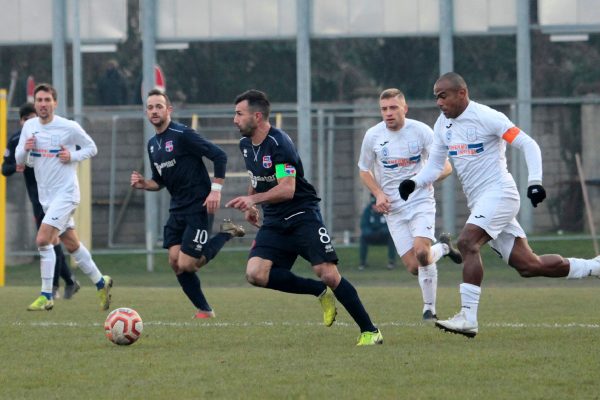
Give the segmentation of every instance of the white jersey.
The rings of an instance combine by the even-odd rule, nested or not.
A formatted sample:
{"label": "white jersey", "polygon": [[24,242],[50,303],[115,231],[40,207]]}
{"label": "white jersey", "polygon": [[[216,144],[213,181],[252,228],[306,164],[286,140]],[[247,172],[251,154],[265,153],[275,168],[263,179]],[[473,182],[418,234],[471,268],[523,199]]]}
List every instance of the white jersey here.
{"label": "white jersey", "polygon": [[[46,124],[42,124],[38,117],[27,120],[24,124],[15,154],[17,164],[24,164],[26,160],[34,169],[37,182],[39,199],[45,211],[57,195],[63,201],[70,201],[74,203],[79,203],[80,199],[79,187],[76,172],[77,162],[93,157],[97,152],[97,148],[94,142],[78,123],[55,115],[52,121]],[[67,163],[60,162],[58,155],[62,145],[71,152],[71,162]],[[35,148],[28,152],[24,150],[25,141],[34,135],[36,140]],[[81,147],[78,151],[75,146]]]}
{"label": "white jersey", "polygon": [[368,129],[363,139],[358,166],[362,171],[372,171],[375,179],[391,202],[390,213],[402,212],[403,208],[424,204],[434,206],[434,193],[432,185],[416,189],[406,202],[400,198],[398,187],[403,180],[412,178],[423,168],[429,155],[429,149],[433,141],[433,132],[430,127],[423,123],[412,119],[405,119],[405,123],[400,131],[392,131],[388,129],[384,121]]}
{"label": "white jersey", "polygon": [[480,195],[492,189],[507,188],[517,188],[512,175],[508,172],[505,154],[506,142],[512,142],[520,131],[504,114],[484,105],[470,101],[466,109],[456,119],[450,119],[441,114],[435,124],[434,129],[435,136],[431,153],[447,155],[453,161],[453,165],[461,182],[470,207]]}

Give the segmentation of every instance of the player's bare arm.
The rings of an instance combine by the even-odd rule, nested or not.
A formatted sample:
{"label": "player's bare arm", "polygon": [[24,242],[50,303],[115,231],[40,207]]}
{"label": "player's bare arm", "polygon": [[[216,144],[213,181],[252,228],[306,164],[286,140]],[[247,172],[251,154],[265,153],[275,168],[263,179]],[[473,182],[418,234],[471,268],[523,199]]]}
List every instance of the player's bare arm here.
{"label": "player's bare arm", "polygon": [[158,183],[151,179],[145,179],[143,175],[136,171],[133,171],[131,175],[130,182],[131,186],[137,189],[141,189],[151,191],[157,191],[161,188]]}
{"label": "player's bare arm", "polygon": [[211,191],[202,205],[206,207],[209,214],[215,214],[218,209],[219,209],[221,200],[221,189],[224,182],[224,178],[214,178],[211,187]]}
{"label": "player's bare arm", "polygon": [[293,198],[295,191],[295,177],[289,176],[278,179],[278,184],[266,192],[252,194],[252,195],[238,197],[230,201],[225,206],[237,209],[244,212],[250,209],[257,204],[266,203],[277,203],[289,200]]}
{"label": "player's bare arm", "polygon": [[376,202],[373,209],[379,213],[388,213],[391,207],[391,203],[388,197],[384,193],[380,186],[376,181],[371,171],[365,171],[361,170],[359,172],[361,180],[365,186],[366,186],[376,199]]}

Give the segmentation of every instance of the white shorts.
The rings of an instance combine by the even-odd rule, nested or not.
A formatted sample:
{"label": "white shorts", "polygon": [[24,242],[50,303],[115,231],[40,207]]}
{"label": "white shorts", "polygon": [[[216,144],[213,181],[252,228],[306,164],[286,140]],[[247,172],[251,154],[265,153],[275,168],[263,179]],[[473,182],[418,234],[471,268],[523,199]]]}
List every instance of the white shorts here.
{"label": "white shorts", "polygon": [[418,207],[419,209],[415,210],[411,216],[404,212],[393,214],[386,214],[385,216],[389,231],[392,237],[398,254],[402,257],[413,248],[415,237],[425,237],[435,241],[435,208],[427,207]]}
{"label": "white shorts", "polygon": [[45,215],[42,221],[42,223],[53,226],[59,230],[59,235],[60,235],[69,229],[73,229],[75,226],[73,218],[73,215],[79,203],[74,203],[71,201],[66,201],[58,199],[55,199],[48,207],[45,211]]}
{"label": "white shorts", "polygon": [[508,264],[516,236],[526,238],[526,235],[516,218],[520,205],[520,198],[517,190],[506,190],[492,191],[480,197],[475,203],[467,222],[476,225],[485,230],[492,239],[489,244],[500,256]]}

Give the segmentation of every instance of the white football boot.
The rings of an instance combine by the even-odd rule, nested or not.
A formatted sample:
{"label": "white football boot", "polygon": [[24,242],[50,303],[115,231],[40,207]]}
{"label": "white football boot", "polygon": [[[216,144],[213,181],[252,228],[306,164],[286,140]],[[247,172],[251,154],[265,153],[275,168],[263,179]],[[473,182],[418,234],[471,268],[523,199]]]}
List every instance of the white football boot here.
{"label": "white football boot", "polygon": [[466,336],[470,338],[475,337],[478,332],[478,323],[468,321],[464,311],[461,311],[453,317],[447,320],[439,320],[435,322],[435,326],[445,331]]}

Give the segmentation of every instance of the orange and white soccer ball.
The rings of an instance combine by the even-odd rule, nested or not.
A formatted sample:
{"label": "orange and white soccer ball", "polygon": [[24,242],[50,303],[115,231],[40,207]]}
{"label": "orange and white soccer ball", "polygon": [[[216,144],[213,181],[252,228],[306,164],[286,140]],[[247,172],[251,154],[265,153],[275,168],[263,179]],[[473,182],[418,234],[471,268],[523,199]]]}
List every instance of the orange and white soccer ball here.
{"label": "orange and white soccer ball", "polygon": [[118,345],[130,345],[138,340],[143,330],[143,323],[141,318],[135,310],[128,308],[118,308],[109,313],[104,324],[105,335],[109,340]]}

